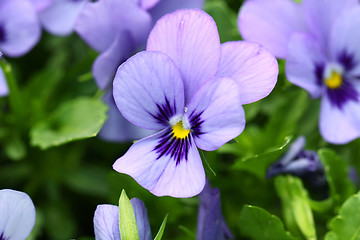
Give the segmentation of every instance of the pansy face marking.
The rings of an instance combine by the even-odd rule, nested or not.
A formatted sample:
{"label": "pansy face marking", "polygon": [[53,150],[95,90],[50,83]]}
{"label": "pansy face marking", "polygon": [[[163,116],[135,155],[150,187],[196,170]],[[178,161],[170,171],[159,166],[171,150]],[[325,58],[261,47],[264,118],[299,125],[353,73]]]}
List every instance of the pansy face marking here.
{"label": "pansy face marking", "polygon": [[6,36],[4,27],[3,23],[0,22],[0,43],[7,41],[6,40]]}

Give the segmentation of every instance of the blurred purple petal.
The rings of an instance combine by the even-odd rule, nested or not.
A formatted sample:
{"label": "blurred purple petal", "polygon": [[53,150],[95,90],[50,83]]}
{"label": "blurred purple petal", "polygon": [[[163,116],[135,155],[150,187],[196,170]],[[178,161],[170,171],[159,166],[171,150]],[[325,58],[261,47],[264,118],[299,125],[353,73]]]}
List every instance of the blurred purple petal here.
{"label": "blurred purple petal", "polygon": [[227,142],[238,136],[243,130],[245,126],[245,117],[243,109],[239,100],[240,98],[239,93],[240,93],[238,84],[234,80],[226,78],[220,79],[221,78],[205,83],[190,101],[188,107],[186,114],[189,120],[192,131],[197,147],[204,150],[212,151],[217,149]]}
{"label": "blurred purple petal", "polygon": [[0,68],[0,97],[2,97],[8,95],[9,91],[7,84],[7,82],[5,76],[1,67]]}
{"label": "blurred purple petal", "polygon": [[170,118],[183,112],[184,106],[184,101],[183,84],[179,73],[176,67],[169,57],[162,53],[158,52],[140,52],[126,61],[118,70],[114,80],[113,88],[114,99],[119,110],[125,118],[137,126],[152,130],[161,130],[168,126],[168,122]]}
{"label": "blurred purple petal", "polygon": [[95,212],[93,221],[94,223],[95,240],[121,240],[119,226],[119,208],[118,206],[110,205],[98,205]]}
{"label": "blurred purple petal", "polygon": [[220,43],[216,25],[213,19],[209,15],[202,11],[196,10],[179,10],[171,14],[166,15],[159,20],[151,32],[147,44],[147,51],[159,51],[168,55],[175,63],[179,69],[184,82],[185,98],[187,104],[193,95],[205,81],[209,80],[216,74],[220,61]]}
{"label": "blurred purple petal", "polygon": [[55,0],[50,6],[39,13],[39,17],[43,26],[44,26],[45,30],[52,34],[57,35],[63,36],[71,34],[73,31],[75,22],[80,12],[84,7],[88,0]]}
{"label": "blurred purple petal", "polygon": [[146,10],[150,9],[160,2],[162,0],[139,0],[139,4],[142,9]]}
{"label": "blurred purple petal", "polygon": [[306,34],[301,34],[299,33],[292,36],[290,41],[288,45],[288,55],[286,65],[286,74],[290,82],[301,87],[305,89],[310,93],[313,98],[317,98],[322,94],[323,76],[323,72],[325,67],[326,61],[326,57],[324,51],[316,40],[310,36]]}
{"label": "blurred purple petal", "polygon": [[139,184],[157,196],[163,196],[168,195],[174,197],[190,197],[199,194],[205,185],[205,173],[199,153],[192,138],[188,138],[183,146],[181,151],[177,151],[174,144],[169,143],[168,136],[171,136],[171,129],[167,128],[156,134],[138,141],[127,151],[125,155],[120,158],[114,163],[113,168],[118,172],[127,174],[134,178]]}
{"label": "blurred purple petal", "polygon": [[26,239],[32,230],[35,224],[36,214],[34,205],[32,201],[29,196],[25,193],[9,189],[0,190],[0,235],[1,239]]}
{"label": "blurred purple petal", "polygon": [[6,55],[13,57],[17,57],[21,56],[25,54],[32,49],[39,40],[41,35],[41,30],[37,15],[34,8],[28,0],[2,0],[0,3],[0,50]]}
{"label": "blurred purple petal", "polygon": [[36,11],[37,12],[39,13],[40,12],[51,5],[55,0],[30,0],[30,1],[34,7]]}
{"label": "blurred purple petal", "polygon": [[306,30],[306,27],[300,4],[290,0],[247,0],[241,8],[238,19],[238,24],[241,35],[245,40],[257,42],[261,44],[277,57],[282,58],[286,58],[287,54],[287,44],[292,33]]}
{"label": "blurred purple petal", "polygon": [[229,77],[237,81],[240,85],[240,95],[242,105],[257,101],[267,96],[272,90],[277,82],[278,70],[278,65],[276,59],[266,50],[257,44],[243,41],[238,41],[236,42],[228,42],[221,45],[222,54],[221,61],[217,76],[222,77]]}
{"label": "blurred purple petal", "polygon": [[151,234],[151,230],[149,221],[146,207],[142,201],[136,198],[131,198],[131,202],[134,212],[140,240],[151,240],[152,238]]}

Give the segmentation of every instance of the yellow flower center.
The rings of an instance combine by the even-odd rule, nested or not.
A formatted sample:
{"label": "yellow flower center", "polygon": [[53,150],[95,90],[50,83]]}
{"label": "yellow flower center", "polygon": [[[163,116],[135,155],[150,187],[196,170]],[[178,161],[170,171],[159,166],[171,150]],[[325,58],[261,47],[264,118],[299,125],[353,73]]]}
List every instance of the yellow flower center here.
{"label": "yellow flower center", "polygon": [[180,121],[175,124],[177,125],[172,126],[172,130],[174,137],[180,139],[184,139],[189,135],[190,131],[190,129],[184,129],[183,124],[183,123],[184,122]]}
{"label": "yellow flower center", "polygon": [[325,79],[325,83],[328,88],[335,89],[340,87],[342,83],[342,78],[341,74],[337,73],[339,72],[333,71],[332,70],[331,76],[329,78]]}

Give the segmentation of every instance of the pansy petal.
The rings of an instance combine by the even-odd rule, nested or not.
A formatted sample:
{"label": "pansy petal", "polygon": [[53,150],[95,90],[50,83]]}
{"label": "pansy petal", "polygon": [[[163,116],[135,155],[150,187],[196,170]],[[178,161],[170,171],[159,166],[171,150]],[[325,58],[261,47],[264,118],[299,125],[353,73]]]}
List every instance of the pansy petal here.
{"label": "pansy petal", "polygon": [[240,97],[239,85],[234,80],[227,78],[219,78],[205,84],[194,96],[190,101],[186,114],[188,117],[197,147],[207,151],[212,151],[217,149],[227,142],[238,136],[243,130],[245,126],[245,115],[240,101],[241,95]]}
{"label": "pansy petal", "polygon": [[37,12],[39,13],[40,12],[51,5],[54,1],[55,0],[29,0],[32,4],[34,7],[36,11]]}
{"label": "pansy petal", "polygon": [[71,34],[73,31],[75,22],[80,12],[84,7],[88,0],[75,0],[77,1],[69,0],[55,0],[49,7],[39,13],[39,17],[41,22],[45,29],[47,31],[52,34],[57,35],[63,36]]}
{"label": "pansy petal", "polygon": [[177,68],[170,58],[164,54],[159,52],[140,52],[129,59],[123,64],[119,68],[116,74],[113,85],[113,91],[115,103],[122,114],[127,120],[140,127],[152,130],[157,130],[164,129],[167,125],[171,117],[183,112],[184,106],[184,97],[182,80]]}
{"label": "pansy petal", "polygon": [[30,233],[35,224],[36,214],[34,205],[32,201],[29,196],[25,193],[13,190],[6,189],[4,190],[0,190],[0,235],[4,239],[15,240],[19,240],[26,239]]}
{"label": "pansy petal", "polygon": [[360,6],[347,11],[346,11],[338,18],[333,28],[331,33],[330,44],[330,53],[333,61],[339,62],[345,67],[349,74],[360,78],[360,50],[359,46],[360,40],[360,33],[359,29],[360,23]]}
{"label": "pansy petal", "polygon": [[183,143],[182,148],[178,148],[174,145],[178,140],[171,141],[171,129],[167,128],[162,131],[149,137],[143,139],[132,145],[125,155],[120,158],[114,163],[113,168],[118,172],[127,174],[134,178],[139,184],[157,196],[187,197],[191,197],[200,193],[205,184],[205,173],[200,156],[191,136],[182,142],[178,142],[179,145]]}
{"label": "pansy petal", "polygon": [[6,79],[2,69],[0,66],[0,97],[2,97],[8,95],[9,92]]}
{"label": "pansy petal", "polygon": [[221,45],[222,52],[221,61],[217,76],[222,77],[228,77],[237,81],[240,85],[241,104],[247,104],[262,99],[270,93],[274,87],[277,81],[278,71],[278,65],[276,60],[269,52],[259,45],[255,43],[238,41],[236,42],[228,42]]}
{"label": "pansy petal", "polygon": [[95,212],[93,222],[94,220],[94,225],[95,239],[98,240],[121,240],[119,226],[119,210],[118,206],[103,204],[105,205],[98,205]]}
{"label": "pansy petal", "polygon": [[140,128],[131,123],[123,117],[116,106],[115,101],[114,103],[112,92],[112,87],[111,90],[106,93],[103,100],[107,105],[109,109],[107,113],[108,117],[106,121],[103,125],[101,130],[98,135],[102,139],[106,141],[115,142],[131,142],[135,140],[138,140],[144,137],[149,136],[155,132],[146,129]]}
{"label": "pansy petal", "polygon": [[193,9],[191,10],[179,10],[171,14],[166,15],[159,20],[151,32],[147,44],[147,50],[162,52],[168,55],[175,63],[179,69],[184,82],[185,96],[185,102],[188,102],[191,97],[205,81],[211,78],[216,74],[220,60],[220,46],[219,37],[216,25],[214,21],[209,15],[202,11]]}
{"label": "pansy petal", "polygon": [[154,6],[160,2],[160,0],[138,0],[138,3],[142,9],[147,10],[153,8]]}
{"label": "pansy petal", "polygon": [[13,57],[18,57],[25,54],[33,48],[35,44],[39,41],[41,33],[40,25],[34,8],[30,2],[22,0],[2,0],[0,3],[0,30],[3,39],[0,40],[0,50],[6,55]]}
{"label": "pansy petal", "polygon": [[[162,0],[152,8],[149,11],[153,19],[153,23],[155,24],[158,19],[159,19],[166,14],[169,13],[176,11],[176,10],[184,8],[189,9],[203,9],[204,4],[205,0],[180,0],[182,1],[176,0]],[[152,1],[154,0],[150,0],[148,1]]]}
{"label": "pansy petal", "polygon": [[113,42],[108,49],[100,54],[96,59],[92,67],[93,75],[97,84],[100,89],[104,89],[108,87],[111,83],[114,78],[117,69],[120,65],[123,62],[129,57],[134,50],[134,48],[130,34],[128,31],[123,31],[118,34],[115,38]]}
{"label": "pansy petal", "polygon": [[152,238],[151,234],[151,230],[147,212],[147,210],[142,200],[136,198],[132,198],[131,201],[132,206],[134,211],[137,227],[139,235],[139,239],[144,240],[151,240]]}
{"label": "pansy petal", "polygon": [[315,39],[308,35],[299,33],[297,33],[292,36],[288,46],[288,55],[286,65],[286,75],[290,82],[305,89],[310,93],[313,98],[319,97],[321,93],[322,80],[325,63],[325,56],[318,43]]}
{"label": "pansy petal", "polygon": [[240,11],[238,19],[238,25],[240,33],[245,40],[257,42],[261,44],[277,57],[282,58],[286,58],[287,54],[286,46],[292,33],[298,31],[302,31],[306,29],[305,21],[302,14],[301,6],[293,1],[289,0],[247,0],[243,5]]}
{"label": "pansy petal", "polygon": [[360,137],[360,122],[359,101],[349,101],[342,105],[341,109],[333,105],[326,94],[322,99],[320,114],[320,120],[319,124],[321,134],[324,139],[328,142],[335,144],[345,144],[359,137]]}
{"label": "pansy petal", "polygon": [[327,40],[329,36],[332,27],[337,18],[340,16],[343,11],[354,7],[359,4],[358,0],[315,0],[317,1],[311,0],[303,0],[303,9],[306,21],[309,27],[312,34],[317,37],[321,44],[327,44]]}

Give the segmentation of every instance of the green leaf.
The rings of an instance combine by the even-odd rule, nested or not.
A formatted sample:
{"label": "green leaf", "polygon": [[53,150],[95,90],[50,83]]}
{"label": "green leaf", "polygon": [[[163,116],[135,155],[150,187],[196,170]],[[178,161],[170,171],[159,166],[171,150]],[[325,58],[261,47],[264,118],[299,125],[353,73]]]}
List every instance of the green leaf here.
{"label": "green leaf", "polygon": [[168,216],[168,214],[166,214],[165,218],[164,218],[159,230],[155,238],[153,239],[156,240],[161,240],[164,232]]}
{"label": "green leaf", "polygon": [[349,178],[348,170],[347,165],[333,150],[327,149],[320,149],[318,152],[319,157],[324,166],[326,177],[329,185],[331,197],[335,203],[339,206],[350,196],[355,193],[355,187]]}
{"label": "green leaf", "polygon": [[101,100],[83,97],[71,100],[64,103],[51,114],[49,118],[37,124],[32,128],[30,134],[32,146],[38,146],[42,149],[46,149],[53,146],[57,146],[71,141],[93,137],[97,135],[106,119],[106,113],[107,107]]}
{"label": "green leaf", "polygon": [[283,224],[280,219],[276,216],[269,213],[265,210],[261,208],[249,205],[245,205],[241,210],[239,223],[240,229],[243,235],[252,239],[257,240],[291,240],[296,239],[291,236],[289,232],[286,231]]}
{"label": "green leaf", "polygon": [[339,215],[335,217],[331,220],[329,225],[332,232],[328,232],[325,237],[325,240],[341,240],[345,239],[350,240],[360,240],[360,214],[358,214],[360,211],[360,195],[359,197],[360,191],[356,194],[347,199],[340,209],[339,211]]}
{"label": "green leaf", "polygon": [[119,226],[121,238],[123,240],[139,240],[139,236],[137,227],[136,222],[134,211],[130,201],[127,196],[125,190],[122,190],[122,192],[119,201]]}

